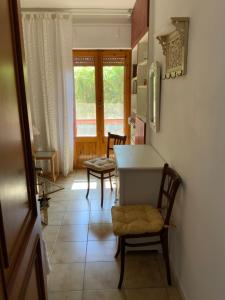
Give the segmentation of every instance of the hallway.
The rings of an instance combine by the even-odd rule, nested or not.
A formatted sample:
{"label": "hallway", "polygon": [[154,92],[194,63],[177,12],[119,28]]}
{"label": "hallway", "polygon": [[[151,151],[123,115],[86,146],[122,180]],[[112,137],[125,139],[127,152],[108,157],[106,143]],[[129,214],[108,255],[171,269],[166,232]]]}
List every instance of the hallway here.
{"label": "hallway", "polygon": [[85,171],[77,171],[65,179],[61,179],[57,182],[65,187],[65,189],[52,195],[50,202],[49,213],[49,225],[43,229],[45,239],[47,243],[48,253],[52,269],[48,279],[49,300],[142,300],[146,299],[159,300],[181,300],[175,287],[168,288],[166,280],[163,262],[161,255],[157,254],[148,254],[128,253],[126,257],[125,278],[122,291],[117,290],[119,274],[119,264],[120,260],[115,260],[114,256],[116,248],[116,239],[112,232],[111,217],[111,213],[110,209],[114,202],[114,192],[111,193],[110,189],[109,182],[105,183],[104,207],[100,209],[100,196],[99,183],[94,180],[91,183],[91,188],[88,202],[85,197],[86,191],[86,175]]}

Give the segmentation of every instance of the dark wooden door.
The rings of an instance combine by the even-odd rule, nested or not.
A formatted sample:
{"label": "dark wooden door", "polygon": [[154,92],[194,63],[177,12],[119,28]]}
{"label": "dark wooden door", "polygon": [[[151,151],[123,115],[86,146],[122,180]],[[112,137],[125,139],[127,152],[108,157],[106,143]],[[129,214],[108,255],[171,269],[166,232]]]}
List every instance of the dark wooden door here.
{"label": "dark wooden door", "polygon": [[0,298],[13,300],[36,299],[46,299],[45,276],[44,276],[42,260],[41,239],[40,235],[41,229],[37,211],[31,147],[27,111],[24,79],[22,46],[20,32],[20,25],[16,0],[0,0],[0,35],[1,39],[0,44]]}

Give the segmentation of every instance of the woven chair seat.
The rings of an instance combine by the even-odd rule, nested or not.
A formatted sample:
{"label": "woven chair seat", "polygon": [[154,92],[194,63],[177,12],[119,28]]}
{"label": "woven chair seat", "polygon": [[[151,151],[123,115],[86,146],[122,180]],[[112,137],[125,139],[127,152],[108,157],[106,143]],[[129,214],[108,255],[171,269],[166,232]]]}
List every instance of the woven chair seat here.
{"label": "woven chair seat", "polygon": [[98,171],[105,171],[115,169],[115,167],[116,165],[114,160],[106,157],[98,157],[84,162],[84,164],[87,168],[92,169]]}
{"label": "woven chair seat", "polygon": [[159,232],[163,227],[164,221],[158,209],[150,205],[127,205],[123,206],[112,207],[112,216],[113,230],[116,236],[120,236],[136,234],[143,234],[148,233]]}

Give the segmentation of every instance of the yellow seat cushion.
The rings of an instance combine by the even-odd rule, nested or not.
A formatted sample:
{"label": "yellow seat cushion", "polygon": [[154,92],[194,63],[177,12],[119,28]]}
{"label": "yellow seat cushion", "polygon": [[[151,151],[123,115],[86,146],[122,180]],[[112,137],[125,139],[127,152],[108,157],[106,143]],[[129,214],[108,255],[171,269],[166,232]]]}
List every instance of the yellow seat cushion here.
{"label": "yellow seat cushion", "polygon": [[158,209],[150,205],[126,205],[122,206],[114,206],[111,210],[112,214],[113,230],[116,236],[120,236],[132,234],[140,234],[157,232],[161,230],[163,226],[164,222],[162,217]]}

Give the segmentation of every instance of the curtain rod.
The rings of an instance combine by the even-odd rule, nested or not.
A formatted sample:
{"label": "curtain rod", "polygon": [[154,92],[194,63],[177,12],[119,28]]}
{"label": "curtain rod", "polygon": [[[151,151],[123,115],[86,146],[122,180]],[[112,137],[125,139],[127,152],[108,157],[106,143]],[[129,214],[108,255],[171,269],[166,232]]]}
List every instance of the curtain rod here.
{"label": "curtain rod", "polygon": [[78,9],[70,8],[66,9],[62,8],[22,8],[21,11],[24,12],[53,12],[72,13],[73,15],[82,16],[93,16],[97,15],[106,16],[125,16],[130,17],[132,12],[132,10],[130,9]]}

